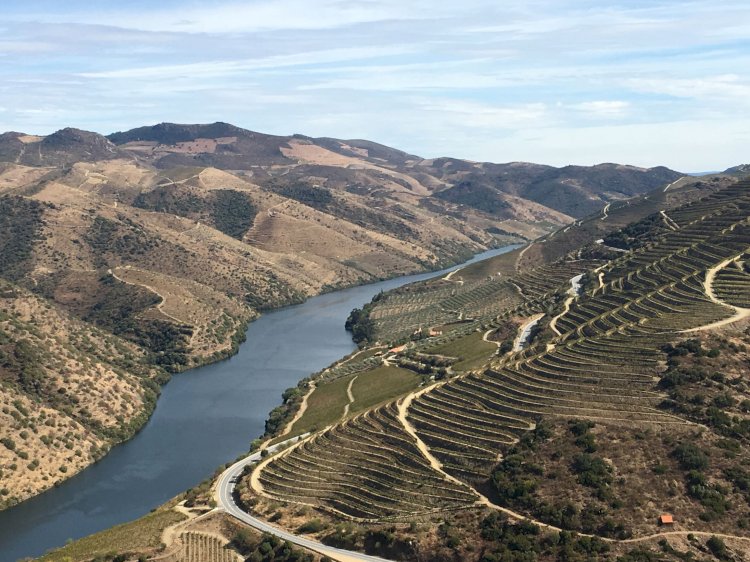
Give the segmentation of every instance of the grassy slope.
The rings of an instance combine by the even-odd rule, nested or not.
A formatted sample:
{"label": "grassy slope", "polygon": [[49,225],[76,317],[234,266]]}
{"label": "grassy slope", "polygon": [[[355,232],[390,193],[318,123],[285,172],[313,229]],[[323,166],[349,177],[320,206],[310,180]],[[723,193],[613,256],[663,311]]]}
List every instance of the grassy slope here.
{"label": "grassy slope", "polygon": [[185,515],[169,510],[159,510],[131,522],[119,525],[79,540],[47,554],[40,558],[40,562],[75,562],[87,560],[113,552],[120,553],[158,547],[161,543],[161,536],[164,529],[186,518]]}
{"label": "grassy slope", "polygon": [[343,413],[345,405],[348,401],[346,390],[350,381],[354,375],[321,384],[310,396],[308,400],[308,408],[303,416],[295,423],[289,436],[295,436],[310,431],[319,430],[338,420]]}
{"label": "grassy slope", "polygon": [[292,437],[306,432],[319,430],[340,420],[348,401],[347,389],[352,380],[357,376],[352,386],[352,394],[356,398],[350,408],[350,413],[358,412],[407,393],[417,387],[422,378],[410,371],[394,367],[381,366],[357,375],[351,375],[320,383],[308,400],[308,407],[305,413],[294,425],[291,432],[285,437]]}
{"label": "grassy slope", "polygon": [[495,353],[498,347],[493,343],[483,341],[483,334],[479,332],[475,332],[447,344],[429,349],[430,353],[455,357],[460,358],[453,366],[454,370],[459,371],[468,371],[479,368],[486,364]]}
{"label": "grassy slope", "polygon": [[352,393],[356,399],[350,408],[351,413],[362,411],[411,391],[419,385],[421,378],[411,371],[395,367],[382,366],[359,375],[352,387]]}

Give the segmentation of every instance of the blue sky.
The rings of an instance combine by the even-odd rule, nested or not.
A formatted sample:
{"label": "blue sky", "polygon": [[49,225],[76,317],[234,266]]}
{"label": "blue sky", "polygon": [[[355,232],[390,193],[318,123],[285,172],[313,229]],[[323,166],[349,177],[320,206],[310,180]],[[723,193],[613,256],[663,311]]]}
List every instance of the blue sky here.
{"label": "blue sky", "polygon": [[0,129],[45,134],[68,125],[106,133],[164,121],[191,123],[226,121],[261,132],[372,139],[428,158],[444,155],[498,162],[523,160],[556,165],[618,162],[646,166],[663,164],[682,171],[715,170],[750,161],[750,8],[747,0],[717,1],[455,0],[381,0],[127,1],[4,1],[0,32]]}

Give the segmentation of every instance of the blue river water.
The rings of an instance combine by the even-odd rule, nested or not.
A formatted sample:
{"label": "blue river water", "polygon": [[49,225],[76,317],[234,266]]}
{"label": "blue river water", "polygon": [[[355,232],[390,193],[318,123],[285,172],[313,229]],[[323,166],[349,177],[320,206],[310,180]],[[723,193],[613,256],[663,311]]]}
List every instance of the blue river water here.
{"label": "blue river water", "polygon": [[[409,283],[441,275],[444,271],[408,276],[343,290],[311,298],[302,304],[267,313],[248,326],[246,341],[233,358],[176,375],[164,388],[153,415],[144,428],[132,440],[113,448],[106,457],[61,485],[19,505],[0,513],[0,562],[12,562],[25,557],[35,557],[66,542],[136,518],[211,475],[216,468],[247,451],[252,440],[262,434],[267,413],[280,403],[283,390],[357,349],[343,325],[350,311],[370,301],[374,295]],[[509,251],[518,246],[509,246],[477,254],[468,264]]]}

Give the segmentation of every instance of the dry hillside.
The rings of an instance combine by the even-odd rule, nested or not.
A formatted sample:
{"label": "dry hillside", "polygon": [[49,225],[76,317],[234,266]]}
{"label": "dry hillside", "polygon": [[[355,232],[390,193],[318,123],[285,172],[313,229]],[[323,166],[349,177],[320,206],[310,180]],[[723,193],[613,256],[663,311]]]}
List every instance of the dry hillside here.
{"label": "dry hillside", "polygon": [[[158,386],[147,381],[165,381],[167,374],[223,358],[234,352],[244,336],[244,327],[263,310],[296,302],[324,291],[456,263],[487,248],[542,236],[572,221],[577,212],[539,194],[542,175],[547,187],[575,185],[564,200],[598,198],[596,205],[647,190],[679,175],[665,169],[639,170],[626,167],[555,169],[530,165],[493,165],[446,159],[428,160],[367,141],[270,136],[221,123],[209,125],[160,124],[108,136],[69,127],[45,137],[13,132],[0,135],[0,277],[11,285],[4,306],[2,386],[3,415],[15,421],[0,425],[0,436],[12,445],[3,448],[3,497],[7,502],[21,500],[76,472],[116,441],[127,438],[142,424],[153,406]],[[52,443],[62,434],[66,441],[59,452],[40,438]],[[512,187],[501,176],[514,169]],[[35,382],[27,382],[28,364]]]}

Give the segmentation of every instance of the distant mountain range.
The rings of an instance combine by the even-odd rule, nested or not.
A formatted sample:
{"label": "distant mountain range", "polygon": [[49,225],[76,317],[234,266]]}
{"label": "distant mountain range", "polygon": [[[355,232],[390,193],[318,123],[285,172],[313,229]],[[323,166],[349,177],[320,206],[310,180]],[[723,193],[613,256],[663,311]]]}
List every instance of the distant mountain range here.
{"label": "distant mountain range", "polygon": [[[608,202],[640,194],[684,175],[664,167],[646,169],[616,164],[602,164],[595,166],[567,166],[562,168],[518,162],[503,164],[480,163],[450,158],[425,159],[369,141],[306,137],[302,135],[276,136],[249,131],[226,123],[202,125],[184,125],[164,123],[105,136],[68,127],[46,137],[11,132],[0,135],[0,160],[30,166],[63,166],[75,163],[132,158],[161,170],[185,166],[201,166],[233,171],[264,171],[268,177],[274,174],[269,169],[278,165],[298,181],[310,175],[311,167],[323,173],[328,168],[337,168],[337,180],[351,190],[361,183],[362,175],[368,176],[370,185],[377,172],[388,175],[398,184],[417,195],[434,195],[445,201],[465,205],[500,218],[515,218],[520,198],[576,218],[595,211]],[[371,187],[382,187],[377,179]]]}

